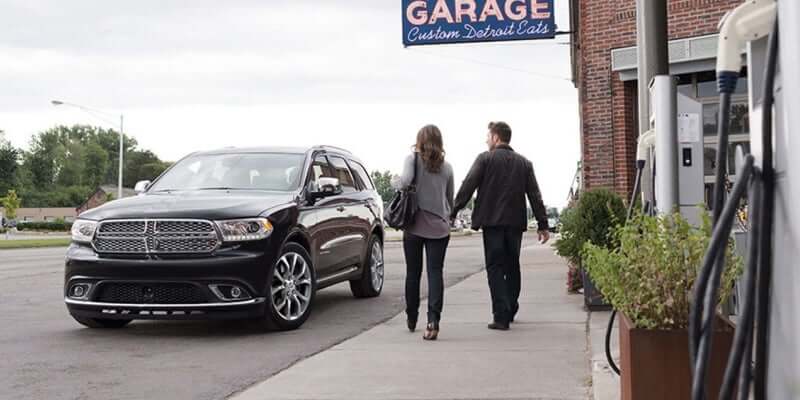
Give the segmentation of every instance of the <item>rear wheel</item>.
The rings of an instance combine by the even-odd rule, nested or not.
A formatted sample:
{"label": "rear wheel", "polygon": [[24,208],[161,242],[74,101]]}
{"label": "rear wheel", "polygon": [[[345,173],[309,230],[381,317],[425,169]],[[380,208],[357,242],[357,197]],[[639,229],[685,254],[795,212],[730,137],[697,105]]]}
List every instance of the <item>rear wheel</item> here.
{"label": "rear wheel", "polygon": [[94,318],[88,318],[73,316],[74,319],[79,323],[87,327],[95,329],[117,329],[122,328],[129,324],[131,320],[104,319]]}
{"label": "rear wheel", "polygon": [[297,329],[306,321],[309,316],[316,289],[315,274],[308,252],[301,245],[294,243],[287,243],[283,248],[277,262],[271,268],[268,278],[268,289],[265,316],[258,322],[266,329],[283,331]]}
{"label": "rear wheel", "polygon": [[376,297],[381,294],[384,283],[385,268],[382,243],[377,236],[373,236],[370,242],[370,247],[362,268],[362,274],[360,279],[350,281],[350,285],[353,295],[358,298],[367,298]]}

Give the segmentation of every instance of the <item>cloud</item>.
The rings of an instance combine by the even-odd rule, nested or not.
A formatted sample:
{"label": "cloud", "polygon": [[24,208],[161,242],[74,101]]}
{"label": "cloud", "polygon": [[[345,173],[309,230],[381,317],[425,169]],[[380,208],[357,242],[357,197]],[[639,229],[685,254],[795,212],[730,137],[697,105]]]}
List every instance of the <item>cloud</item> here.
{"label": "cloud", "polygon": [[[357,152],[374,168],[397,170],[393,160],[401,160],[419,127],[431,121],[443,126],[458,175],[463,173],[482,146],[485,125],[489,120],[506,119],[519,131],[518,142],[537,165],[547,201],[555,202],[566,193],[579,154],[576,92],[569,81],[569,46],[555,44],[566,40],[409,48],[401,47],[400,2],[367,0],[325,0],[213,1],[170,2],[147,0],[129,2],[18,0],[2,0],[0,23],[0,127],[15,144],[24,146],[32,134],[59,123],[104,123],[76,110],[49,106],[52,98],[125,113],[127,125],[143,146],[170,160],[196,149],[230,145],[246,145],[339,143]],[[567,29],[566,2],[557,2],[557,20]]]}

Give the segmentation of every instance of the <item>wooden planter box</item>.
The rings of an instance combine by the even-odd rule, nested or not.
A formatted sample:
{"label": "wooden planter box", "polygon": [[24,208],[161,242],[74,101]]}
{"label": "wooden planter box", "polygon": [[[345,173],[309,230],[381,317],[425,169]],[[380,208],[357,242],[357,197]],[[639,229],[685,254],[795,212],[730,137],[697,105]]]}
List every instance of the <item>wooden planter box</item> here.
{"label": "wooden planter box", "polygon": [[[648,330],[634,328],[632,322],[624,315],[620,314],[620,330],[621,382],[622,400],[674,400],[691,399],[691,377],[688,344],[688,330]],[[734,330],[729,321],[718,318],[712,346],[712,352],[708,368],[707,392],[710,399],[718,398],[718,391],[722,381],[733,339]]]}

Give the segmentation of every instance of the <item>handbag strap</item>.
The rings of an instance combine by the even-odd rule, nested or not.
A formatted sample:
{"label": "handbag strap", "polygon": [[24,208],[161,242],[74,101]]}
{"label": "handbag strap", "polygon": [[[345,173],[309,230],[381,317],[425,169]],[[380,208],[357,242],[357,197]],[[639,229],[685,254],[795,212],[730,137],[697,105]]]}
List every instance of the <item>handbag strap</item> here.
{"label": "handbag strap", "polygon": [[413,176],[411,186],[416,187],[417,179],[417,169],[418,155],[419,153],[415,151],[414,153],[414,157]]}

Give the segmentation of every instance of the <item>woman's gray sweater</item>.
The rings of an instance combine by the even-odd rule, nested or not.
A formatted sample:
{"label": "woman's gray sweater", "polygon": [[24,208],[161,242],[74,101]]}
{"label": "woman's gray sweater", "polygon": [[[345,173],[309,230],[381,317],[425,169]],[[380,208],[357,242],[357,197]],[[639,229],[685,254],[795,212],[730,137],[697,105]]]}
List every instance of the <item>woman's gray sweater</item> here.
{"label": "woman's gray sweater", "polygon": [[416,169],[417,179],[417,195],[420,209],[434,214],[446,221],[448,220],[453,206],[454,198],[454,182],[453,171],[451,165],[445,161],[442,165],[438,173],[433,173],[429,172],[425,169],[421,156],[417,157],[416,165],[414,165],[415,156],[412,154],[405,159],[403,171],[402,175],[397,179],[393,180],[392,184],[394,188],[399,190],[408,187],[412,182],[414,175],[414,169]]}

